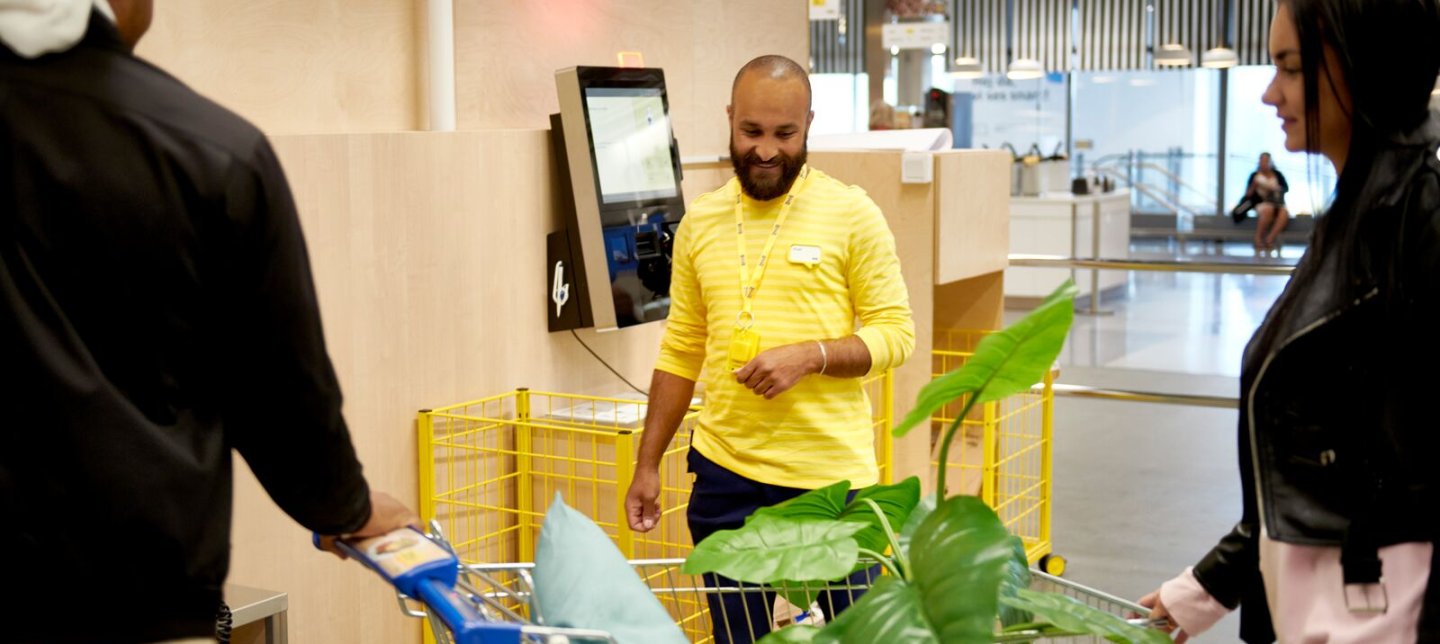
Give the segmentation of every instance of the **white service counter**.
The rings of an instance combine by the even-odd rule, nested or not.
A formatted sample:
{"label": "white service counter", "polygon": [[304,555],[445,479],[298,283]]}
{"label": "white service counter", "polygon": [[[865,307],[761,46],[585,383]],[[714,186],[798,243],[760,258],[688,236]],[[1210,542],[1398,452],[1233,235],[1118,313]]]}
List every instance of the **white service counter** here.
{"label": "white service counter", "polygon": [[[1066,193],[1051,193],[1036,197],[1010,197],[1010,253],[1015,254],[1034,254],[1081,258],[1123,258],[1129,256],[1131,199],[1128,189],[1109,193],[1079,196]],[[1008,268],[1005,275],[1004,290],[1006,297],[1043,298],[1073,273],[1082,298],[1087,297],[1097,286],[1101,294],[1126,283],[1128,275],[1126,271],[1101,271],[1040,268]]]}

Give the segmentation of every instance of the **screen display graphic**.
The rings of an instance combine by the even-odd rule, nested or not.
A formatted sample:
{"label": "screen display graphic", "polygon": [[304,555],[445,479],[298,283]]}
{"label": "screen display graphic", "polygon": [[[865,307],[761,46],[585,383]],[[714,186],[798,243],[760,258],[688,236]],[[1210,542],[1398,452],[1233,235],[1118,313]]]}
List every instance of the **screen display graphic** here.
{"label": "screen display graphic", "polygon": [[642,88],[587,88],[585,95],[602,201],[608,204],[674,197],[676,181],[671,152],[671,131],[660,89]]}

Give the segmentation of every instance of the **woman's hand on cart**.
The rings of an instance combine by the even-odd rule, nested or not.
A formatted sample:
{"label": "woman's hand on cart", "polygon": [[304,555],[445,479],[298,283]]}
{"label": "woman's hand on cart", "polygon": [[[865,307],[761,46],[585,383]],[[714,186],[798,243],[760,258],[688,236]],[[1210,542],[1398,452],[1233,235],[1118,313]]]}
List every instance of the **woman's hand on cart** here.
{"label": "woman's hand on cart", "polygon": [[1177,630],[1177,624],[1171,616],[1161,600],[1159,588],[1141,598],[1138,602],[1141,606],[1152,609],[1148,617],[1153,622],[1159,622],[1153,627],[1173,635],[1175,640],[1178,644],[1182,644],[1188,640],[1188,635],[1182,630]]}
{"label": "woman's hand on cart", "polygon": [[362,527],[354,533],[346,535],[318,536],[317,546],[343,559],[347,558],[346,554],[336,543],[341,539],[358,539],[383,535],[402,528],[411,527],[420,530],[421,521],[416,513],[400,501],[386,493],[372,490],[370,494],[371,516]]}

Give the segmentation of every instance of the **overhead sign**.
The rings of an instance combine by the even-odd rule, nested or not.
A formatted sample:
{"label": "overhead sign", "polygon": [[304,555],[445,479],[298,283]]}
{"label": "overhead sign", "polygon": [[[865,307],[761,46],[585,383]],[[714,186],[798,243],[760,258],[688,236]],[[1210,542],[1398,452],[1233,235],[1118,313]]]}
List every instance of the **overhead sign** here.
{"label": "overhead sign", "polygon": [[950,22],[938,22],[891,23],[883,25],[882,32],[882,43],[885,48],[897,47],[901,49],[929,49],[935,44],[949,44]]}
{"label": "overhead sign", "polygon": [[810,20],[834,20],[839,19],[841,10],[840,5],[841,0],[810,0]]}

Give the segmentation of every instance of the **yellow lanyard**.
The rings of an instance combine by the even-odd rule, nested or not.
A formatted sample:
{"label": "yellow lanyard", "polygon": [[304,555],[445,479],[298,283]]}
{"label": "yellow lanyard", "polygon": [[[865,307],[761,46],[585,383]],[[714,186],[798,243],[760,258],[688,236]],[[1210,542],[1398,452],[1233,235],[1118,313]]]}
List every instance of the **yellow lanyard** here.
{"label": "yellow lanyard", "polygon": [[795,181],[785,199],[773,226],[772,231],[756,263],[755,272],[752,279],[746,257],[746,241],[744,236],[743,189],[738,190],[734,207],[737,235],[737,246],[739,250],[741,310],[737,315],[737,327],[747,329],[754,323],[753,306],[753,297],[763,279],[769,256],[772,250],[793,203],[808,178],[809,170],[807,165]]}

